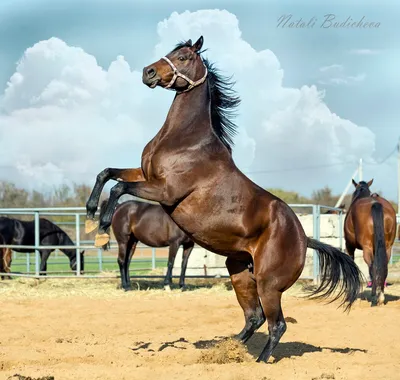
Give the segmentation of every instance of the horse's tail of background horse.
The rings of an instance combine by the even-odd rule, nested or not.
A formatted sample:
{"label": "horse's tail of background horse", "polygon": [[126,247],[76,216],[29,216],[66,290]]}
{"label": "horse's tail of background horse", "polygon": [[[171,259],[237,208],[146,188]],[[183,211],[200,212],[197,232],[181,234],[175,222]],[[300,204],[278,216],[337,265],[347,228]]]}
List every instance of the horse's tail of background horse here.
{"label": "horse's tail of background horse", "polygon": [[311,248],[317,251],[319,258],[320,271],[321,279],[319,287],[311,294],[312,297],[319,298],[326,298],[330,296],[336,291],[337,292],[331,302],[342,298],[341,306],[347,304],[345,309],[349,310],[357,298],[362,286],[362,283],[364,279],[362,273],[351,257],[338,249],[329,245],[313,239],[307,238],[307,247]]}
{"label": "horse's tail of background horse", "polygon": [[[99,220],[101,220],[106,210],[107,205],[108,203],[108,199],[102,201],[100,208]],[[108,250],[110,246],[110,241],[107,241],[109,242],[104,245],[101,247],[105,250]],[[110,229],[109,227],[106,232],[107,233],[109,233]]]}
{"label": "horse's tail of background horse", "polygon": [[372,268],[372,273],[375,277],[376,284],[378,288],[382,291],[384,290],[384,283],[386,279],[388,272],[388,263],[386,251],[384,228],[384,221],[383,208],[382,204],[378,202],[374,202],[371,207],[371,213],[373,221],[374,237],[374,256]]}

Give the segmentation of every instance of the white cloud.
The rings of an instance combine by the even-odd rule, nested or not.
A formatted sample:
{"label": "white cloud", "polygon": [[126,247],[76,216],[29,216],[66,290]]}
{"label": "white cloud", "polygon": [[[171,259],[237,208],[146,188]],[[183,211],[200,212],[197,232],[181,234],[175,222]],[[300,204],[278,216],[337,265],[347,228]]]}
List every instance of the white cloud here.
{"label": "white cloud", "polygon": [[322,79],[318,80],[318,83],[324,85],[337,85],[335,86],[344,85],[354,85],[359,83],[365,80],[366,76],[364,73],[359,74],[355,75],[350,75],[346,74],[346,71],[343,65],[337,64],[331,64],[333,65],[326,66],[319,68],[319,72],[321,73]]}
{"label": "white cloud", "polygon": [[[93,183],[97,173],[106,166],[134,167],[139,165],[141,153],[145,145],[161,126],[165,118],[173,96],[170,92],[160,89],[152,91],[141,83],[141,72],[133,71],[123,57],[117,57],[107,70],[99,66],[95,58],[80,48],[69,46],[58,38],[37,43],[26,51],[9,82],[0,103],[3,112],[0,117],[0,178],[17,181],[19,185],[46,186],[72,181]],[[270,50],[257,51],[243,39],[236,16],[226,11],[205,10],[194,12],[172,13],[170,17],[157,25],[158,40],[153,57],[149,57],[149,64],[171,50],[179,40],[194,39],[204,35],[206,55],[227,75],[235,74],[236,88],[242,99],[237,122],[240,127],[233,155],[239,167],[251,171],[336,163],[370,155],[374,148],[375,137],[369,129],[361,127],[332,113],[324,102],[324,94],[315,87],[289,88],[283,86],[283,70],[276,55]],[[291,187],[298,181],[298,189],[324,185],[339,169],[333,168],[312,172],[315,176],[304,179],[304,173],[276,173],[268,176],[268,184]],[[12,170],[1,171],[2,166],[13,166]],[[262,182],[265,176],[254,176]]]}
{"label": "white cloud", "polygon": [[372,49],[367,49],[363,48],[365,49],[354,49],[349,51],[350,54],[361,55],[376,55],[381,53],[381,51],[380,50]]}
{"label": "white cloud", "polygon": [[343,65],[335,64],[331,64],[333,65],[325,66],[324,66],[320,68],[319,69],[320,72],[335,71],[343,71],[344,68]]}

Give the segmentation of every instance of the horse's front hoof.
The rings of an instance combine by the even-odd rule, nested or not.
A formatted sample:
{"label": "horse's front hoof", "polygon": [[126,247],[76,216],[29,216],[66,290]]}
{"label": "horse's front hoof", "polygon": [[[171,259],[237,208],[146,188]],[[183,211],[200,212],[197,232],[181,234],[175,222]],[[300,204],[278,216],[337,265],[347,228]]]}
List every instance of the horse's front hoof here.
{"label": "horse's front hoof", "polygon": [[110,238],[109,234],[105,233],[101,234],[96,234],[95,239],[95,244],[94,242],[95,247],[101,248],[109,242]]}
{"label": "horse's front hoof", "polygon": [[88,234],[96,230],[99,224],[99,222],[93,219],[87,219],[85,222],[85,233]]}
{"label": "horse's front hoof", "polygon": [[164,290],[168,292],[171,292],[172,291],[170,285],[164,285]]}

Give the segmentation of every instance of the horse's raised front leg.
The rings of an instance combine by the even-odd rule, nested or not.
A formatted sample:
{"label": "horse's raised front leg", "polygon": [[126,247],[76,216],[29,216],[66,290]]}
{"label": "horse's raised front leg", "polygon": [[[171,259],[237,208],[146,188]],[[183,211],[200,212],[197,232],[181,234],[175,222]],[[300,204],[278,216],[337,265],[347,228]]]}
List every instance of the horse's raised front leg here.
{"label": "horse's raised front leg", "polygon": [[103,189],[106,183],[110,180],[122,181],[127,182],[132,182],[145,181],[145,179],[141,168],[128,169],[106,168],[101,172],[97,175],[95,184],[92,191],[90,196],[86,204],[87,215],[87,219],[85,223],[85,232],[89,233],[93,231],[97,228],[98,222],[94,221],[95,214],[97,210],[100,197]]}
{"label": "horse's raised front leg", "polygon": [[159,183],[153,183],[145,181],[141,182],[135,182],[131,183],[125,182],[120,182],[111,189],[109,198],[106,209],[101,220],[98,232],[95,239],[95,247],[101,247],[109,242],[109,234],[106,232],[109,228],[111,224],[113,214],[119,198],[123,195],[127,194],[157,202],[161,202],[165,201],[165,195],[164,186]]}

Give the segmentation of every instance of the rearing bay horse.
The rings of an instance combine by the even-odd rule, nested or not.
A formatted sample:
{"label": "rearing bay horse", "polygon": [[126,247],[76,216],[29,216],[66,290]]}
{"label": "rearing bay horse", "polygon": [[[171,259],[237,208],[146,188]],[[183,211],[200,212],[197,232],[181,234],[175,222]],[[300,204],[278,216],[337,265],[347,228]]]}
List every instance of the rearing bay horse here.
{"label": "rearing bay horse", "polygon": [[319,253],[321,268],[321,284],[313,294],[327,297],[335,292],[334,299],[342,298],[348,309],[356,299],[361,288],[362,274],[349,256],[335,248],[307,237],[297,216],[285,202],[255,184],[238,169],[232,158],[232,137],[236,127],[230,118],[239,101],[228,79],[222,77],[211,63],[201,57],[202,36],[193,45],[190,40],[177,46],[166,56],[143,69],[143,81],[150,89],[157,86],[177,91],[164,124],[157,134],[146,146],[142,154],[141,168],[129,169],[108,168],[98,174],[96,183],[86,204],[87,212],[86,231],[92,231],[98,227],[94,219],[103,185],[110,179],[120,181],[111,190],[107,208],[101,219],[95,245],[102,246],[110,239],[107,233],[118,198],[125,193],[160,203],[176,224],[201,246],[216,253],[227,257],[226,263],[238,301],[244,312],[245,326],[237,337],[245,343],[267,319],[269,332],[268,340],[257,361],[267,361],[286,330],[286,325],[281,306],[282,293],[294,284],[302,272],[305,262],[307,247],[314,249]]}
{"label": "rearing bay horse", "polygon": [[347,252],[354,260],[354,254],[356,249],[363,250],[363,254],[364,260],[368,266],[370,275],[372,282],[372,305],[379,305],[383,304],[385,299],[384,292],[384,287],[388,272],[388,264],[390,257],[396,234],[396,213],[392,205],[388,201],[377,194],[371,194],[369,187],[372,185],[373,179],[367,183],[363,181],[358,183],[353,180],[353,185],[356,187],[352,197],[352,202],[346,215],[344,226],[344,232]]}

